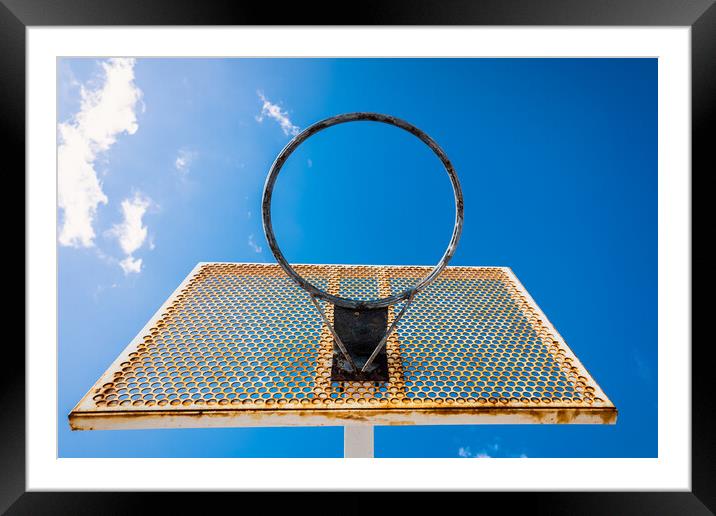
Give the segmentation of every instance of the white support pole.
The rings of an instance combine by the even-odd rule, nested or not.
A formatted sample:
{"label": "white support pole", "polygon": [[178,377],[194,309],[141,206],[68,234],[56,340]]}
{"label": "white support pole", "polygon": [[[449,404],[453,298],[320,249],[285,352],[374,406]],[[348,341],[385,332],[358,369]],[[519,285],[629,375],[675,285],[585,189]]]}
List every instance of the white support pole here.
{"label": "white support pole", "polygon": [[346,425],[344,428],[344,458],[374,458],[374,430],[372,425]]}

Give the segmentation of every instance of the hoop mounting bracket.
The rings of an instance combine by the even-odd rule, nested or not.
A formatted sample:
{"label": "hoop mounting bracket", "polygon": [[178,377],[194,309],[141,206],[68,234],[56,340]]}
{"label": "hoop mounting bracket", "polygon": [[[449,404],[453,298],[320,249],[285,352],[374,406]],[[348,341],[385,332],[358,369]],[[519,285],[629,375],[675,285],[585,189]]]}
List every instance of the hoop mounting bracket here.
{"label": "hoop mounting bracket", "polygon": [[[372,353],[382,340],[387,331],[388,315],[388,307],[358,310],[334,306],[334,330],[355,362],[356,369],[352,368],[342,355],[335,339],[331,375],[331,379],[335,381],[388,381],[388,373],[387,354],[384,347],[378,354],[371,364],[366,364]],[[367,365],[366,371],[362,369]]]}

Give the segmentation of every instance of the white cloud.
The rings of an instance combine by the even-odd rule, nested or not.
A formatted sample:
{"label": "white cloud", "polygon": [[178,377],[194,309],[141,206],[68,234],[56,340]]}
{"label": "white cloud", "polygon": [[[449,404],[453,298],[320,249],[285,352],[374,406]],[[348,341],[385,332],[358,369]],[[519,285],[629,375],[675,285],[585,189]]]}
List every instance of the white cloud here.
{"label": "white cloud", "polygon": [[313,164],[313,163],[311,159],[307,159],[307,164],[308,168],[312,168]]}
{"label": "white cloud", "polygon": [[491,456],[484,452],[473,454],[471,451],[470,447],[460,447],[458,451],[458,456],[466,458],[490,458]]}
{"label": "white cloud", "polygon": [[192,163],[196,158],[198,154],[195,152],[184,149],[180,149],[175,160],[174,164],[177,171],[184,175],[188,174]]}
{"label": "white cloud", "polygon": [[525,453],[516,454],[508,449],[501,451],[501,445],[497,442],[489,444],[479,452],[473,453],[469,446],[458,448],[458,456],[468,458],[492,458],[497,456],[501,457],[522,458],[528,458]]}
{"label": "white cloud", "polygon": [[252,233],[248,238],[248,245],[253,251],[257,253],[261,253],[262,251],[262,247],[255,242],[254,236]]}
{"label": "white cloud", "polygon": [[122,133],[134,134],[138,128],[135,110],[143,92],[134,83],[134,59],[114,58],[101,63],[103,73],[103,83],[93,90],[80,84],[80,111],[68,121],[58,125],[60,143],[58,149],[58,203],[63,212],[63,219],[59,239],[61,245],[79,247],[90,247],[94,245],[95,232],[93,225],[98,205],[108,203],[108,199],[103,191],[95,169],[95,160],[115,143],[117,136]]}
{"label": "white cloud", "polygon": [[133,198],[123,200],[121,204],[123,216],[122,222],[114,225],[110,233],[116,237],[122,250],[126,256],[123,260],[119,262],[125,274],[134,273],[141,272],[142,260],[133,257],[133,253],[137,251],[144,243],[147,237],[148,229],[143,223],[143,217],[151,204],[150,200],[136,192]]}
{"label": "white cloud", "polygon": [[263,104],[261,112],[256,118],[257,122],[262,122],[265,116],[271,118],[278,122],[285,135],[290,135],[294,136],[298,134],[300,130],[300,128],[292,123],[288,116],[288,113],[284,111],[277,105],[272,103],[259,91],[257,93]]}
{"label": "white cloud", "polygon": [[137,273],[141,272],[142,260],[141,258],[136,258],[136,259],[131,256],[127,256],[127,257],[119,262],[120,265],[126,276],[127,274],[133,273]]}

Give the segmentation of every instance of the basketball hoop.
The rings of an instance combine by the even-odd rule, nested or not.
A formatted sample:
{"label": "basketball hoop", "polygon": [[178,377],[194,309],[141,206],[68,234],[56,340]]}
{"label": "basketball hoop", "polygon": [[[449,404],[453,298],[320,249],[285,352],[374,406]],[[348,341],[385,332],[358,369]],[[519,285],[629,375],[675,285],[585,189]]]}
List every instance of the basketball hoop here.
{"label": "basketball hoop", "polygon": [[[434,140],[424,132],[408,122],[385,114],[361,112],[336,115],[311,125],[292,139],[277,156],[270,170],[264,187],[262,205],[263,224],[267,242],[279,265],[297,285],[307,291],[325,323],[329,328],[347,364],[356,376],[343,367],[334,368],[334,379],[358,379],[387,380],[387,368],[373,368],[374,375],[366,376],[371,370],[371,365],[417,293],[433,282],[447,265],[455,252],[462,231],[464,206],[461,187],[456,173],[446,154]],[[454,227],[448,247],[437,265],[415,285],[399,294],[369,301],[346,298],[331,294],[318,288],[299,275],[285,258],[277,243],[272,224],[271,205],[273,190],[278,175],[289,156],[309,137],[331,126],[355,121],[374,121],[398,127],[416,136],[439,157],[450,179],[453,190],[456,210]],[[366,343],[375,345],[372,351],[359,368],[343,341],[347,339],[358,342],[354,350]],[[332,326],[316,299],[322,299],[338,307],[333,315],[340,315],[345,324]],[[387,307],[405,301],[402,308],[386,331],[387,317]],[[374,344],[381,332],[385,332],[376,345]],[[346,314],[349,310],[353,312],[353,318]]]}
{"label": "basketball hoop", "polygon": [[[462,192],[458,177],[447,155],[433,139],[420,129],[405,121],[388,115],[377,113],[357,112],[334,116],[311,125],[292,139],[277,156],[270,170],[264,186],[262,206],[263,224],[268,244],[277,261],[282,268],[299,286],[307,291],[313,296],[344,308],[358,309],[383,308],[407,299],[432,283],[447,265],[454,254],[462,231],[464,206]],[[298,146],[313,135],[329,127],[344,123],[357,121],[370,121],[379,122],[398,127],[416,136],[422,141],[436,154],[443,164],[451,182],[454,194],[456,214],[453,231],[448,247],[438,264],[422,279],[414,287],[396,295],[368,301],[351,299],[332,295],[316,287],[299,275],[287,261],[279,247],[274,234],[271,215],[271,204],[274,184],[285,162]]]}

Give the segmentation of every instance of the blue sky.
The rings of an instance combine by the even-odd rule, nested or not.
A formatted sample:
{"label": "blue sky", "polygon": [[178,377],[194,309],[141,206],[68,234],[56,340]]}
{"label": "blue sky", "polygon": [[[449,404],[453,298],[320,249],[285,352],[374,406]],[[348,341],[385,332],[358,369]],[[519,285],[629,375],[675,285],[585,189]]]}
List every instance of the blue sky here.
{"label": "blue sky", "polygon": [[[465,198],[465,227],[452,265],[509,265],[620,411],[616,426],[552,425],[376,427],[375,450],[377,457],[653,457],[657,455],[657,65],[655,59],[63,59],[58,62],[59,455],[63,457],[342,457],[342,428],[195,429],[70,432],[66,415],[198,261],[274,262],[263,235],[260,216],[261,188],[274,157],[297,131],[322,118],[348,111],[377,111],[399,116],[428,132],[448,153],[461,179]],[[432,264],[438,261],[449,239],[454,213],[450,184],[438,160],[417,139],[390,126],[363,123],[335,127],[306,141],[283,168],[274,196],[274,228],[288,260],[299,263]]]}

